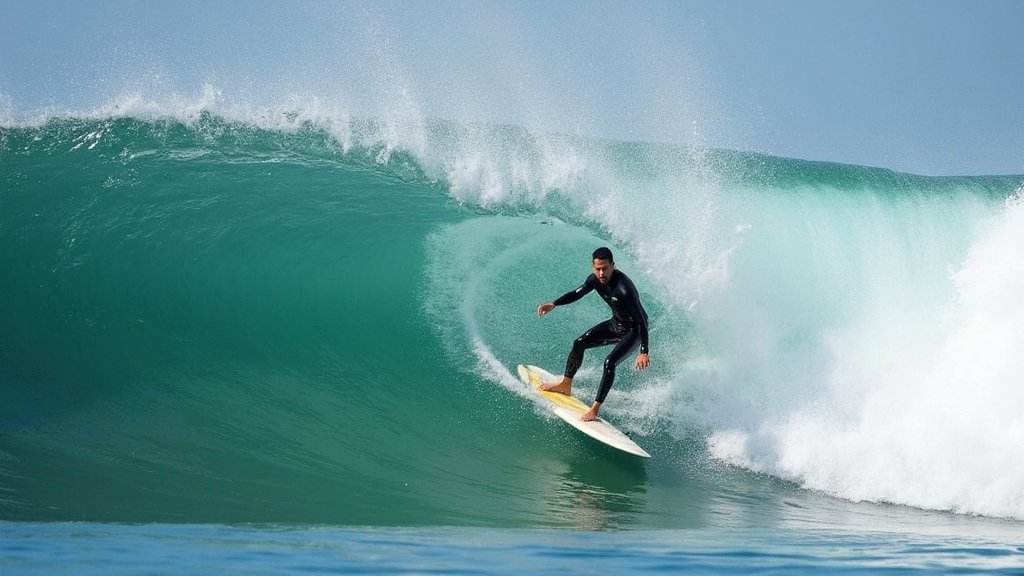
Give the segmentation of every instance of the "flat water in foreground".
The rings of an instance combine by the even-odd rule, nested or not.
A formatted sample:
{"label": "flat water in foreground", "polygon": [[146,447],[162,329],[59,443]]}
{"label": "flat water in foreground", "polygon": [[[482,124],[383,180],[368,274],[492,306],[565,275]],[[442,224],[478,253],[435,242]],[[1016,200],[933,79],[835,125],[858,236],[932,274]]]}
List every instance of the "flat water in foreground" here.
{"label": "flat water in foreground", "polygon": [[191,525],[158,524],[140,525],[80,523],[0,523],[0,570],[7,576],[26,574],[276,574],[338,573],[549,574],[582,573],[628,574],[702,572],[746,574],[759,573],[944,573],[988,571],[1019,575],[1024,569],[1024,541],[876,532],[848,532],[825,530],[685,530],[594,532],[452,528],[366,529],[327,527]]}

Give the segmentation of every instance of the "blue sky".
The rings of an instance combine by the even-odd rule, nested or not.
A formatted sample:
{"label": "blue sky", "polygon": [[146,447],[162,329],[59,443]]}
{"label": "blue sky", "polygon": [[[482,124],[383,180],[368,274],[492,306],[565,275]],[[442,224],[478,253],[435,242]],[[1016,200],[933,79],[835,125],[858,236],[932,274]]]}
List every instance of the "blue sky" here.
{"label": "blue sky", "polygon": [[197,97],[205,85],[216,86],[226,100],[256,108],[297,98],[332,102],[354,114],[388,114],[404,106],[426,116],[513,123],[536,129],[733,148],[807,159],[863,164],[931,175],[1024,173],[1024,43],[1020,42],[1024,2],[1009,0],[708,1],[640,2],[433,2],[99,1],[41,1],[6,3],[0,23],[0,116],[32,115],[45,110],[85,110],[133,93],[154,100]]}

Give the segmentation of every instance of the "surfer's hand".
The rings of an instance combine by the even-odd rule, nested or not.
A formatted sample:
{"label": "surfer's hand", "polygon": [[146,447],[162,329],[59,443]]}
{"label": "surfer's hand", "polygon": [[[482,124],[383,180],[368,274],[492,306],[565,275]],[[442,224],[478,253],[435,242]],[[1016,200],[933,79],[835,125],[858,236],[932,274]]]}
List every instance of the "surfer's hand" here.
{"label": "surfer's hand", "polygon": [[555,304],[552,302],[548,302],[540,305],[537,310],[537,316],[543,316],[555,308]]}
{"label": "surfer's hand", "polygon": [[648,367],[649,363],[649,355],[645,353],[638,355],[635,364],[636,369],[643,371]]}

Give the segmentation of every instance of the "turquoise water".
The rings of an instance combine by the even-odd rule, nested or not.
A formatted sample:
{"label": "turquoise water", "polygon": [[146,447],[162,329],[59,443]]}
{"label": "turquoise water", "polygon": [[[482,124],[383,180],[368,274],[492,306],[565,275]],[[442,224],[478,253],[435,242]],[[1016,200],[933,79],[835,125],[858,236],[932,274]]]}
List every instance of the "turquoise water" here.
{"label": "turquoise water", "polygon": [[[400,131],[382,121],[324,119],[297,108],[243,118],[211,112],[160,115],[109,111],[0,127],[0,513],[4,572],[304,572],[308,571],[491,572],[574,570],[591,561],[618,572],[697,571],[1021,570],[1024,514],[1024,391],[1023,328],[1024,176],[929,178],[876,169],[724,151],[545,134],[513,127],[430,122]],[[589,272],[589,254],[599,244],[613,247],[619,267],[635,279],[651,317],[651,370],[640,375],[623,366],[603,413],[654,456],[646,462],[600,447],[553,418],[517,380],[514,365],[525,361],[559,372],[573,337],[608,314],[604,304],[592,298],[537,319],[535,306],[577,286]],[[578,378],[577,395],[593,397],[602,356],[590,353]]]}
{"label": "turquoise water", "polygon": [[22,524],[0,543],[5,574],[47,574],[66,571],[68,557],[77,559],[75,574],[206,573],[235,574],[383,573],[544,574],[587,573],[641,574],[708,573],[723,574],[860,573],[1019,573],[1024,547],[976,538],[779,530],[644,531],[615,533],[450,528],[434,529],[350,529],[282,526],[230,527],[211,525],[142,525]]}

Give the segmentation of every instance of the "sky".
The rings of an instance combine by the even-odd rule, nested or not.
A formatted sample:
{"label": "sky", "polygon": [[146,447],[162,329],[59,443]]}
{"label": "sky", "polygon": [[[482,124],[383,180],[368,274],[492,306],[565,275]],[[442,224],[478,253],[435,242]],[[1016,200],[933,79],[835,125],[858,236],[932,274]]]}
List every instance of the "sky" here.
{"label": "sky", "polygon": [[0,121],[88,111],[131,95],[167,105],[197,100],[212,85],[225,105],[255,109],[297,101],[312,102],[356,116],[406,115],[515,124],[536,130],[736,149],[797,158],[876,166],[925,175],[1024,174],[1024,43],[1020,42],[1024,2],[1013,0],[773,0],[680,0],[667,2],[535,1],[398,2],[222,0],[100,0],[93,2],[40,0],[6,3],[0,11]]}

